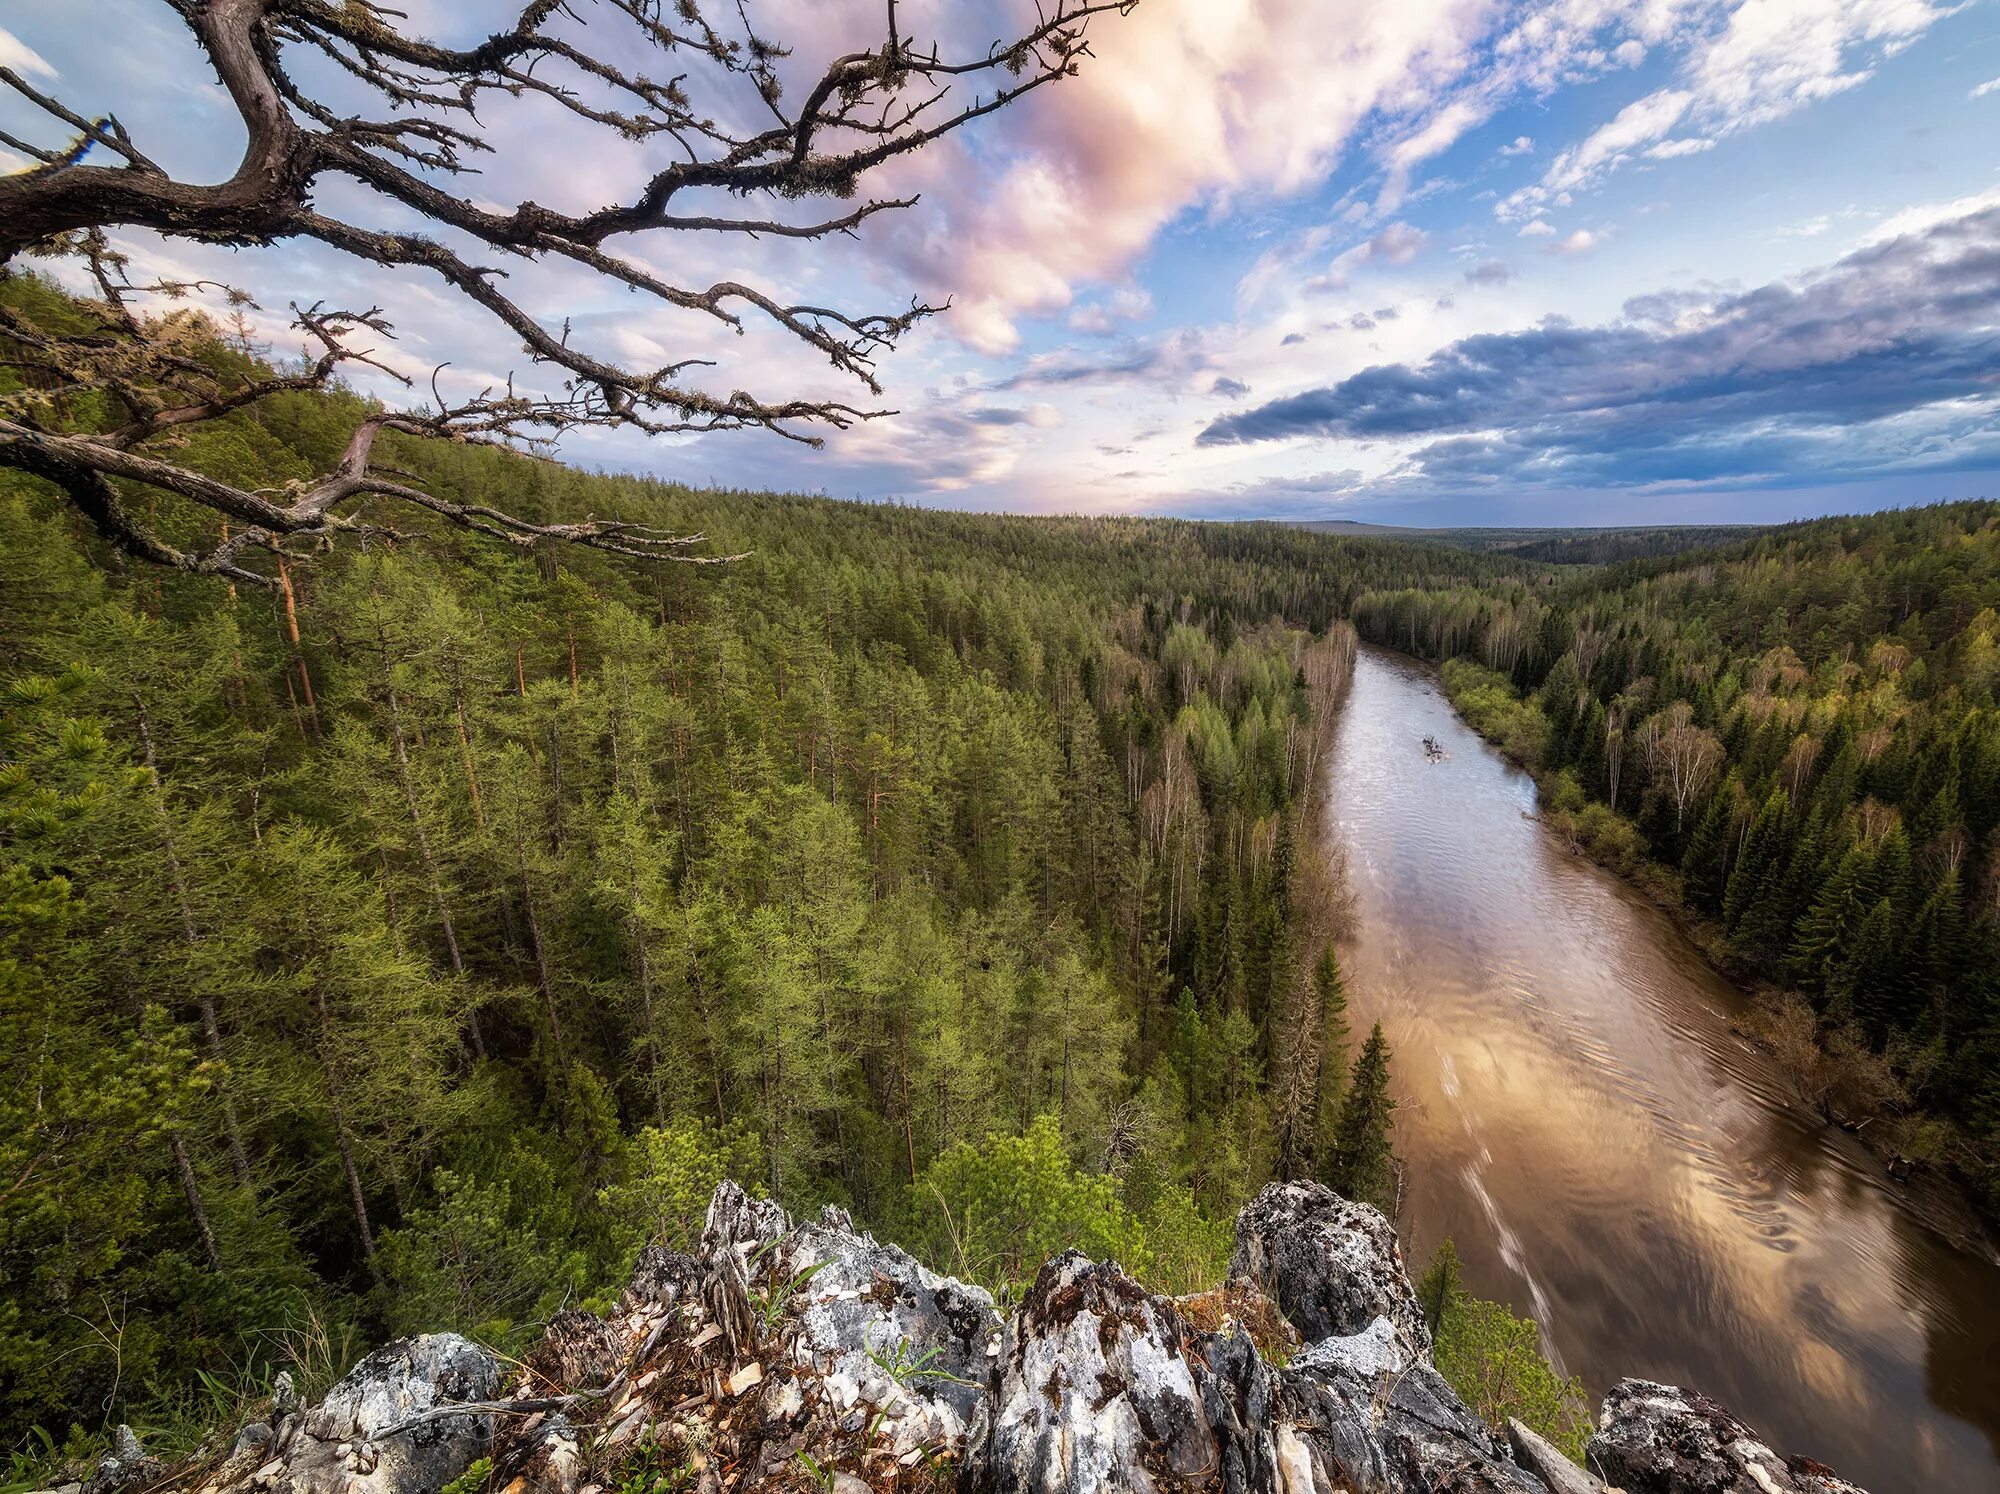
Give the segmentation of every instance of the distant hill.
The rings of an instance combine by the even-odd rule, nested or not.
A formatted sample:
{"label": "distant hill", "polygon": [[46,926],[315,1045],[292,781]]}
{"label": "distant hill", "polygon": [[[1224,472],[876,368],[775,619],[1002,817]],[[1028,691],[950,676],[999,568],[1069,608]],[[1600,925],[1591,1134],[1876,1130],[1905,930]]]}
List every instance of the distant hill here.
{"label": "distant hill", "polygon": [[1516,528],[1494,527],[1427,528],[1378,524],[1342,519],[1302,521],[1294,527],[1341,536],[1394,538],[1447,545],[1474,553],[1504,553],[1535,562],[1566,564],[1602,564],[1646,558],[1726,544],[1750,538],[1769,526],[1737,525],[1676,525],[1575,528]]}

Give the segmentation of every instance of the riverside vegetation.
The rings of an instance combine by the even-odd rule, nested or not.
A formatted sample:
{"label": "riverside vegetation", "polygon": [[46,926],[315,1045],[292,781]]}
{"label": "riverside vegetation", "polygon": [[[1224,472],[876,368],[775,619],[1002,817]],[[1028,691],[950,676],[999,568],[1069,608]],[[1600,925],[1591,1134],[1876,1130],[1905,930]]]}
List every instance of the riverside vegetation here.
{"label": "riverside vegetation", "polygon": [[1694,916],[1697,933],[1729,970],[1767,986],[1760,1035],[1780,1054],[1806,1098],[1852,1125],[1869,1125],[1899,1169],[1921,1159],[1952,1170],[1990,1211],[2000,1204],[2000,751],[2000,504],[1968,502],[1793,525],[1716,549],[1567,574],[1524,574],[1451,589],[1399,588],[1358,598],[1351,614],[1364,636],[1444,661],[1444,688],[1469,722],[1541,777],[1544,812],[1572,842]]}
{"label": "riverside vegetation", "polygon": [[[0,1423],[23,1478],[130,1421],[168,1453],[287,1369],[310,1394],[387,1335],[453,1329],[518,1349],[564,1304],[607,1302],[646,1243],[688,1243],[717,1181],[732,1175],[796,1212],[831,1201],[943,1267],[1007,1294],[1070,1244],[1178,1293],[1221,1279],[1233,1215],[1269,1179],[1315,1178],[1392,1205],[1387,1045],[1348,1033],[1337,960],[1342,877],[1318,835],[1326,747],[1356,646],[1346,616],[1367,591],[1483,584],[1506,566],[1455,552],[1319,538],[1271,526],[977,517],[683,488],[384,433],[390,459],[436,492],[551,519],[598,511],[712,537],[738,564],[704,570],[550,544],[514,553],[458,535],[294,558],[274,592],[122,561],[38,479],[0,473],[0,1235]],[[332,462],[368,406],[338,391],[280,393],[189,432],[176,457],[241,487],[279,487]],[[1507,1372],[1477,1404],[1579,1445],[1578,1389],[1519,1359],[1525,1325],[1456,1307],[1435,1297],[1439,1336]],[[190,322],[186,342],[223,383],[259,376],[258,350]],[[140,487],[126,499],[160,534],[191,543],[214,518]],[[16,274],[0,293],[47,326],[66,314],[53,286]]]}

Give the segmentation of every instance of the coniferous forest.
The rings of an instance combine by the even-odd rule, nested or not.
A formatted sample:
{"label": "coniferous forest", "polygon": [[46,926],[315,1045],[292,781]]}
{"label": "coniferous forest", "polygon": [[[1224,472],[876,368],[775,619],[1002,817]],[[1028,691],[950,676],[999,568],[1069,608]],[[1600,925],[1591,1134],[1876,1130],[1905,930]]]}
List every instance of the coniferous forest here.
{"label": "coniferous forest", "polygon": [[[202,1417],[212,1397],[287,1364],[324,1382],[384,1335],[445,1327],[521,1343],[558,1307],[615,1294],[643,1243],[688,1241],[715,1181],[733,1175],[797,1210],[830,1201],[948,1269],[1007,1291],[1072,1243],[1178,1293],[1221,1278],[1234,1211],[1271,1178],[1315,1177],[1393,1207],[1388,1045],[1350,1027],[1336,945],[1347,917],[1341,864],[1321,832],[1330,738],[1360,637],[1437,658],[1465,714],[1544,776],[1544,806],[1581,848],[1653,878],[1719,929],[1730,962],[1804,996],[1774,999],[1771,1030],[1819,1101],[1897,1117],[1905,1147],[1990,1191],[2000,1076],[1993,982],[2000,766],[1995,689],[2000,508],[1974,504],[1791,527],[1713,549],[1592,568],[1264,525],[989,517],[682,487],[573,469],[486,447],[406,441],[391,456],[434,492],[548,521],[603,511],[710,538],[718,568],[448,535],[347,546],[287,562],[270,590],[125,561],[34,477],[0,475],[0,1011],[9,1071],[0,1126],[0,1412],[10,1441],[32,1427]],[[183,460],[246,488],[326,469],[367,407],[342,392],[279,394],[192,433]],[[206,328],[200,357],[247,377],[260,351]],[[211,522],[134,489],[161,533]],[[59,292],[17,275],[5,295],[60,317]],[[1479,1332],[1515,1345],[1533,1329],[1502,1314]]]}
{"label": "coniferous forest", "polygon": [[1806,1097],[1852,1123],[1883,1121],[1898,1145],[1971,1181],[1990,1209],[2000,1193],[2000,986],[1996,986],[1996,902],[2000,884],[2000,504],[1968,502],[1790,525],[1726,547],[1564,574],[1546,571],[1456,588],[1407,587],[1361,595],[1349,613],[1363,637],[1445,662],[1446,691],[1473,723],[1541,777],[1544,808],[1571,842],[1695,914],[1713,954],[1733,971],[1771,987],[1759,1034],[1785,1057]]}
{"label": "coniferous forest", "polygon": [[1896,0],[1404,6],[1129,0],[459,0],[70,0],[0,16],[0,1494],[724,1494],[735,1489],[1782,1489],[1987,1487],[2000,1458],[2000,608],[1999,201],[1983,113],[2000,105],[1974,8]]}
{"label": "coniferous forest", "polygon": [[[1341,874],[1317,835],[1325,753],[1356,645],[1343,613],[1361,587],[1478,571],[1465,556],[1330,542],[1275,527],[969,517],[597,477],[498,450],[409,441],[394,457],[439,492],[551,517],[600,510],[707,533],[734,564],[700,568],[551,547],[516,554],[473,540],[346,548],[287,566],[273,591],[116,561],[45,484],[0,476],[0,847],[5,859],[0,1008],[9,1073],[0,1125],[0,1376],[7,1433],[171,1409],[213,1378],[256,1381],[276,1362],[338,1371],[383,1334],[451,1326],[506,1343],[562,1305],[617,1290],[642,1243],[686,1240],[717,1178],[733,1175],[798,1209],[832,1200],[954,1270],[1004,1288],[1067,1243],[1115,1255],[1176,1291],[1220,1277],[1234,1210],[1270,1176],[1321,1176],[1388,1204],[1386,1052],[1348,1033],[1333,941],[1343,921]],[[260,487],[327,465],[364,411],[352,396],[299,393],[201,427],[183,455],[220,479]],[[16,277],[6,293],[61,314],[51,287]],[[251,352],[215,340],[202,356],[249,369]],[[150,523],[199,523],[154,500]]]}

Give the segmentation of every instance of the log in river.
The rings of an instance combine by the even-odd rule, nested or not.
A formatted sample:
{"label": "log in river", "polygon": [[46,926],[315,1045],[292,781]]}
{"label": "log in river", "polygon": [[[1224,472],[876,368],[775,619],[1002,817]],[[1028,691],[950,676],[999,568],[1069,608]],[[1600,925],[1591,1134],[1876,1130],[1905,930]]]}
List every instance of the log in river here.
{"label": "log in river", "polygon": [[[1409,1173],[1400,1222],[1415,1272],[1446,1235],[1459,1247],[1467,1288],[1537,1318],[1551,1353],[1597,1397],[1627,1374],[1687,1385],[1721,1401],[1787,1454],[1815,1456],[1878,1494],[2000,1490],[2000,1263],[1945,1200],[1890,1180],[1879,1157],[1799,1103],[1774,1062],[1731,1030],[1748,999],[1711,969],[1666,915],[1619,878],[1573,854],[1533,818],[1536,787],[1457,719],[1426,665],[1364,648],[1332,761],[1333,834],[1346,846],[1359,926],[1343,953],[1356,1033],[1380,1019],[1392,1044],[1399,1105],[1395,1136]],[[1426,734],[1449,753],[1428,761]]]}

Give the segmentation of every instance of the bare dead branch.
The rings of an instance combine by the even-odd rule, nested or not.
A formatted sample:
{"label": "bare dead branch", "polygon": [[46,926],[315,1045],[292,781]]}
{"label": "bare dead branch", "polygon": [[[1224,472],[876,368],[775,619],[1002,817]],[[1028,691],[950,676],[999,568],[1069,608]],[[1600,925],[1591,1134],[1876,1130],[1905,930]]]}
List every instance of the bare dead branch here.
{"label": "bare dead branch", "polygon": [[[917,200],[879,196],[791,221],[782,203],[851,203],[869,173],[1078,70],[1093,17],[1129,11],[1137,0],[1038,0],[1031,26],[980,54],[952,57],[910,43],[889,0],[881,43],[817,66],[795,104],[787,100],[781,68],[791,51],[754,27],[748,0],[525,0],[509,25],[470,47],[449,47],[412,33],[404,14],[374,0],[160,0],[185,23],[239,114],[246,146],[224,182],[179,181],[161,168],[109,111],[92,117],[0,67],[0,82],[69,132],[66,139],[0,138],[31,164],[0,179],[0,274],[20,254],[72,257],[95,289],[84,328],[53,329],[0,305],[0,359],[21,385],[0,399],[0,462],[52,481],[116,548],[154,564],[257,581],[244,556],[302,540],[394,533],[366,515],[384,503],[412,507],[468,530],[519,545],[558,540],[625,555],[708,562],[689,538],[609,520],[537,525],[486,507],[453,503],[369,464],[380,432],[545,453],[577,427],[629,427],[656,434],[758,429],[817,447],[819,433],[894,413],[835,400],[770,397],[700,385],[713,360],[690,355],[635,369],[582,345],[506,290],[505,262],[563,260],[623,285],[661,307],[741,330],[748,316],[779,329],[879,398],[875,361],[939,308],[913,298],[902,311],[868,312],[797,302],[740,281],[680,285],[610,245],[626,234],[723,233],[822,241]],[[276,497],[235,488],[188,469],[170,455],[187,431],[284,393],[322,389],[350,364],[411,381],[359,338],[394,336],[382,309],[291,308],[307,352],[292,366],[216,358],[216,325],[195,311],[151,307],[215,295],[240,312],[253,304],[243,292],[207,283],[135,284],[108,233],[133,228],[221,246],[313,241],[372,264],[426,270],[493,318],[525,347],[546,387],[530,395],[509,385],[452,406],[432,381],[432,406],[368,415],[333,470]],[[527,200],[495,208],[448,187],[480,157],[505,174],[485,115],[520,98],[552,104],[613,140],[666,143],[672,162],[653,166],[623,202],[569,214]],[[155,487],[228,521],[228,538],[200,551],[169,545],[119,501],[118,483]],[[463,239],[373,227],[318,206],[327,177],[351,181],[393,212],[367,214],[370,223],[418,217]],[[329,63],[361,90],[361,114],[306,89],[288,63],[294,53]],[[709,196],[768,201],[777,210],[712,211]],[[115,415],[78,423],[90,398]]]}

